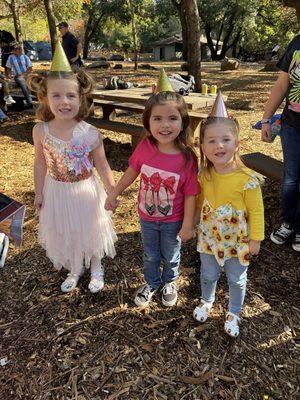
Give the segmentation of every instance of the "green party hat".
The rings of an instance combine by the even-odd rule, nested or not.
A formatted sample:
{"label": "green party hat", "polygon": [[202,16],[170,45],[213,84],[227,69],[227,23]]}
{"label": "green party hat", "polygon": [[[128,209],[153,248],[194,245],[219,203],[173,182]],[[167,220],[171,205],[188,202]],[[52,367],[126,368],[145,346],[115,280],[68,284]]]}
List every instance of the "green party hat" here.
{"label": "green party hat", "polygon": [[57,41],[51,66],[50,71],[53,72],[72,72],[72,70],[63,48],[59,40],[57,40]]}
{"label": "green party hat", "polygon": [[159,79],[157,85],[156,93],[157,93],[165,91],[169,91],[174,92],[174,90],[164,69],[163,68],[160,70],[160,74]]}

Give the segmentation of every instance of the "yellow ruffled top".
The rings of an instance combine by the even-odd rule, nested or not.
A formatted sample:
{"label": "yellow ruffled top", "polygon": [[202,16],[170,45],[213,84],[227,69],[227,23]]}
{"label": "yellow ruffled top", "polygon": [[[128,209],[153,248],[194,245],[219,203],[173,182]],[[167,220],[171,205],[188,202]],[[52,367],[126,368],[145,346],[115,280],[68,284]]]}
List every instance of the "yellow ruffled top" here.
{"label": "yellow ruffled top", "polygon": [[260,181],[256,173],[245,167],[243,167],[231,173],[227,174],[219,174],[213,168],[208,177],[203,171],[199,176],[201,191],[197,199],[197,207],[201,210],[200,221],[198,228],[198,236],[197,251],[214,255],[219,265],[223,266],[225,261],[233,257],[237,257],[242,265],[249,266],[249,246],[248,244],[250,239],[260,241],[264,239],[264,213],[262,195],[260,185]]}

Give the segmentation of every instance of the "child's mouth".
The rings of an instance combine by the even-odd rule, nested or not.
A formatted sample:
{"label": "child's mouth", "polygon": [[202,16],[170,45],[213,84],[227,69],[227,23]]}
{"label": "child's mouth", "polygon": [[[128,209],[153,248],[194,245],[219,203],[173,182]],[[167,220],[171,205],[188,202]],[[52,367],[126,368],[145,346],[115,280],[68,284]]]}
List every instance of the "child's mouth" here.
{"label": "child's mouth", "polygon": [[160,135],[167,136],[171,134],[173,132],[167,131],[169,132],[159,132]]}

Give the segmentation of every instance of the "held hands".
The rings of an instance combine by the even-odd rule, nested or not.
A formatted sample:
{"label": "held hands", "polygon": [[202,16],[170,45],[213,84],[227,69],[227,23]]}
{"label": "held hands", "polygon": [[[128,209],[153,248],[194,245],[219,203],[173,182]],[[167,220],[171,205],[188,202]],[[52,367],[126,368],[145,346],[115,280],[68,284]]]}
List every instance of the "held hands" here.
{"label": "held hands", "polygon": [[250,240],[249,243],[249,250],[250,254],[254,256],[259,254],[260,248],[260,241],[252,240]]}
{"label": "held hands", "polygon": [[40,211],[43,205],[43,195],[37,195],[36,193],[34,201],[34,206],[37,211]]}
{"label": "held hands", "polygon": [[79,57],[77,56],[75,57],[70,59],[70,62],[73,63],[78,60]]}
{"label": "held hands", "polygon": [[182,241],[183,242],[185,242],[195,237],[195,232],[193,228],[194,227],[185,227],[183,225],[178,234],[178,235]]}
{"label": "held hands", "polygon": [[119,203],[117,199],[113,194],[109,194],[105,202],[104,208],[108,211],[115,211],[119,204]]}
{"label": "held hands", "polygon": [[261,134],[261,140],[264,142],[270,143],[271,141],[271,127],[270,123],[264,123],[263,125],[262,123]]}

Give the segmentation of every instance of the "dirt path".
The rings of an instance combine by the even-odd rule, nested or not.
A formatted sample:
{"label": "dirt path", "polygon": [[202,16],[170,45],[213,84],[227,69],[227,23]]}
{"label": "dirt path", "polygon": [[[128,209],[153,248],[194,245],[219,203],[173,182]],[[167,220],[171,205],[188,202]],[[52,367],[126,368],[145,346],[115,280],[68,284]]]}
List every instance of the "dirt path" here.
{"label": "dirt path", "polygon": [[[223,333],[223,319],[228,299],[226,282],[222,277],[217,293],[217,302],[210,322],[200,327],[192,318],[192,310],[198,301],[199,289],[198,257],[194,241],[183,246],[179,302],[173,310],[164,308],[158,295],[150,309],[139,311],[132,300],[135,289],[142,283],[142,249],[139,236],[139,226],[135,209],[136,183],[125,194],[114,219],[119,238],[116,258],[104,260],[107,272],[105,290],[99,295],[92,295],[87,291],[88,275],[84,276],[77,289],[71,294],[60,294],[59,286],[65,274],[55,272],[37,241],[38,221],[33,209],[33,150],[31,132],[34,120],[32,115],[11,113],[11,120],[0,126],[0,190],[27,205],[23,247],[20,252],[11,246],[5,267],[0,276],[0,398],[4,400],[37,400],[56,399],[101,400],[105,399],[148,400],[263,399],[263,394],[270,395],[270,399],[296,399],[299,394],[299,382],[296,375],[299,370],[299,344],[295,341],[299,328],[299,256],[288,246],[279,249],[267,239],[263,244],[260,256],[254,260],[249,270],[249,283],[240,337],[233,341]],[[271,86],[276,78],[276,73],[259,72],[261,65],[243,65],[241,71],[221,73],[217,64],[204,63],[203,81],[219,86],[229,96],[228,103],[232,105],[241,100],[252,100],[255,105],[254,111],[229,110],[241,123],[241,152],[261,151],[281,159],[279,140],[271,145],[259,142],[259,132],[250,128],[251,122],[259,120]],[[102,131],[107,155],[117,180],[126,167],[131,150],[128,136]],[[280,219],[279,186],[267,179],[263,187],[266,210],[266,232],[268,236],[272,227]],[[135,75],[130,68],[125,68],[121,75],[139,83],[152,84],[158,71],[139,71]],[[178,70],[179,63],[166,64],[167,72]],[[112,73],[95,71],[98,81]],[[6,357],[9,362],[1,367],[1,360]],[[124,116],[124,121],[140,118]]]}

